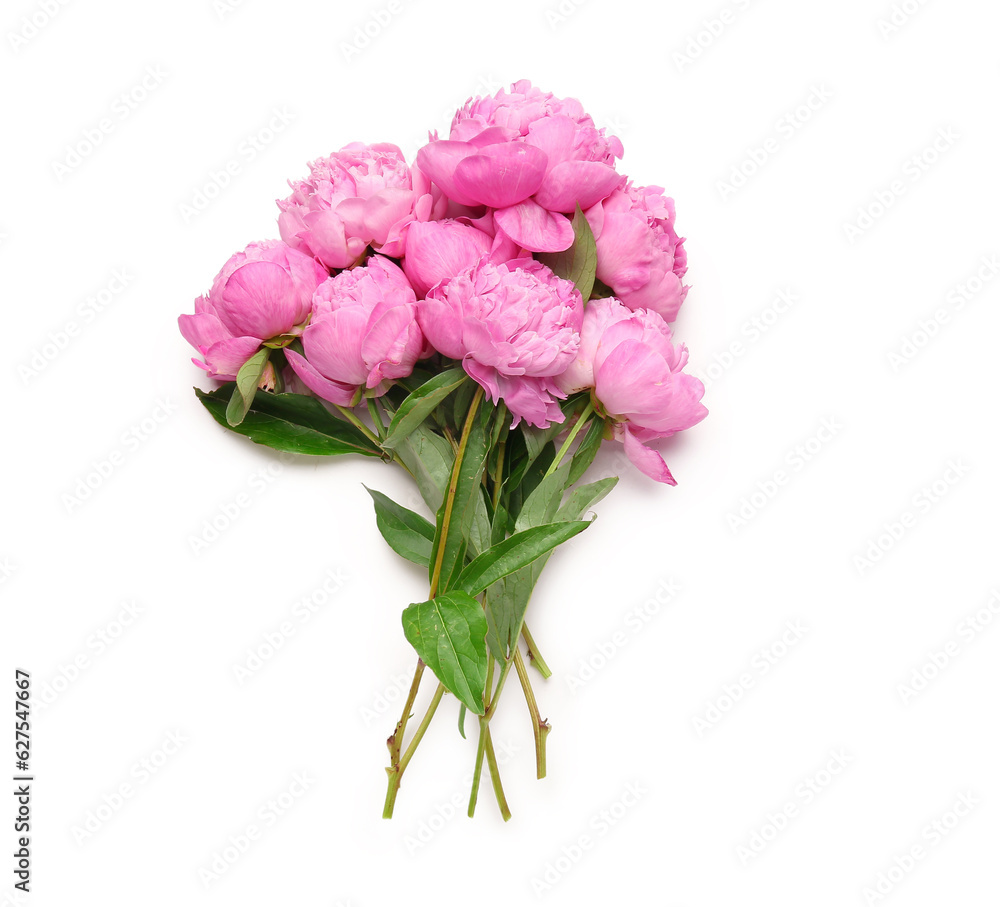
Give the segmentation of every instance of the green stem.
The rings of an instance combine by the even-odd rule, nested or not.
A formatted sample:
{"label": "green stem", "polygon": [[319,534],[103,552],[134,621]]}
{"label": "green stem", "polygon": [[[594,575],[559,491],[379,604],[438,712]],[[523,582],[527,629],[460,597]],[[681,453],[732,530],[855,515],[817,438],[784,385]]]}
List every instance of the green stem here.
{"label": "green stem", "polygon": [[[373,433],[353,412],[350,408],[334,404],[337,410],[369,440],[382,450],[380,437]],[[413,473],[395,453],[390,451],[383,451],[383,458],[398,463],[413,478]],[[382,425],[381,419],[377,418],[377,410],[371,414],[377,427]],[[372,407],[373,401],[369,400],[369,406]]]}
{"label": "green stem", "polygon": [[386,770],[390,776],[390,783],[387,792],[383,812],[383,818],[388,819],[392,818],[396,796],[399,790],[402,774],[412,758],[417,746],[424,735],[435,713],[445,691],[443,685],[439,684],[418,729],[398,766],[394,766]]}
{"label": "green stem", "polygon": [[429,598],[433,599],[437,593],[445,550],[445,541],[448,536],[458,482],[460,477],[462,464],[477,412],[484,395],[483,387],[479,387],[471,402],[458,446],[442,515],[438,547],[431,579]]}
{"label": "green stem", "polygon": [[480,784],[486,745],[486,737],[488,730],[488,723],[482,718],[480,718],[479,725],[479,738],[469,802],[467,814],[470,818],[474,817]]}
{"label": "green stem", "polygon": [[[395,800],[403,773],[424,734],[444,691],[443,685],[439,685],[429,709],[402,759],[398,758],[404,733],[423,673],[425,665],[419,658],[418,663],[402,715],[395,732],[388,740],[391,762],[387,770],[389,781],[383,814],[383,818],[391,818]],[[481,387],[472,401],[458,448],[442,516],[441,540],[429,591],[430,600],[437,596],[444,550],[443,540],[447,537],[463,458],[476,413],[483,398],[483,391]],[[345,414],[357,421],[349,409]]]}
{"label": "green stem", "polygon": [[526,623],[522,624],[521,634],[524,639],[527,646],[528,658],[532,665],[537,669],[544,679],[551,677],[551,671],[539,652],[528,627]]}
{"label": "green stem", "polygon": [[497,704],[514,659],[510,658],[505,661],[498,683],[497,687],[483,717],[488,722],[492,717],[495,712]]}
{"label": "green stem", "polygon": [[503,818],[505,822],[511,818],[511,814],[503,789],[500,778],[498,765],[489,728],[487,725],[486,734],[486,756],[489,767],[495,795]]}
{"label": "green stem", "polygon": [[469,804],[467,813],[470,818],[474,817],[480,785],[484,755],[488,764],[494,793],[504,821],[508,821],[511,816],[502,785],[488,721],[480,717],[480,734]]}
{"label": "green stem", "polygon": [[[507,437],[508,432],[505,426],[498,444],[497,451],[497,462],[493,480],[492,506],[495,513],[499,504],[503,483],[503,470]],[[506,421],[506,406],[501,402],[498,407],[497,414],[497,419],[501,421]]]}
{"label": "green stem", "polygon": [[411,684],[408,696],[403,708],[402,714],[393,734],[388,738],[387,743],[390,754],[390,765],[386,770],[389,777],[389,785],[387,791],[383,814],[383,818],[391,818],[396,795],[401,781],[402,769],[400,759],[403,738],[424,671],[426,665],[419,658]]}
{"label": "green stem", "polygon": [[423,661],[418,658],[417,666],[412,680],[407,699],[404,705],[400,720],[397,724],[395,733],[389,738],[388,743],[393,766],[398,763],[402,745],[403,735],[411,713],[425,667]]}
{"label": "green stem", "polygon": [[381,449],[381,444],[379,439],[354,413],[350,408],[335,404],[337,410],[368,439]]}
{"label": "green stem", "polygon": [[491,692],[492,682],[495,664],[495,660],[492,652],[488,652],[487,667],[484,702],[487,708],[491,700]]}
{"label": "green stem", "polygon": [[537,704],[519,648],[515,646],[514,659],[515,668],[524,693],[529,712],[532,719],[535,750],[536,754],[536,776],[539,780],[546,776],[546,738],[551,729],[547,721],[541,719]]}
{"label": "green stem", "polygon": [[380,442],[384,440],[386,430],[374,398],[368,396],[367,401],[368,410]]}
{"label": "green stem", "polygon": [[412,758],[417,747],[425,733],[446,690],[443,684],[439,683],[426,712],[424,717],[404,755],[400,763],[400,773],[401,775]]}
{"label": "green stem", "polygon": [[589,420],[594,410],[593,402],[591,400],[582,412],[557,453],[555,458],[549,467],[544,477],[551,475],[558,467],[579,433]]}
{"label": "green stem", "polygon": [[[473,783],[470,797],[468,814],[471,818],[474,814],[480,783],[483,759],[485,751],[485,736],[483,732],[483,724],[480,718],[480,735],[473,778]],[[492,653],[488,653],[484,699],[484,703],[487,707],[491,700],[491,692],[495,663],[495,659]]]}

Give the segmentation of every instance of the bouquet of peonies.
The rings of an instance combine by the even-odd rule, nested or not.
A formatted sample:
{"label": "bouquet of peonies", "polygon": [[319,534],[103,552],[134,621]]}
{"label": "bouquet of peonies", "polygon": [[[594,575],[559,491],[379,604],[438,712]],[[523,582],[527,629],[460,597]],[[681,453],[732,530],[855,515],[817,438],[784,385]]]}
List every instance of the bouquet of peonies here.
{"label": "bouquet of peonies", "polygon": [[[522,650],[543,677],[550,676],[525,622],[526,609],[542,568],[554,548],[588,527],[587,512],[616,485],[616,477],[579,485],[603,440],[620,442],[632,464],[655,481],[676,484],[655,443],[705,418],[702,383],[683,371],[688,356],[669,328],[685,296],[686,253],[674,227],[674,204],[658,187],[635,187],[617,168],[622,142],[598,128],[576,100],[556,98],[523,81],[490,97],[472,99],[455,115],[447,140],[434,134],[409,166],[397,146],[352,144],[310,165],[308,178],[291,183],[292,195],[278,203],[280,240],[253,243],[226,262],[211,288],[178,323],[201,357],[193,361],[223,386],[196,395],[219,424],[276,450],[315,456],[358,454],[396,463],[413,478],[432,520],[370,489],[379,530],[393,551],[428,570],[429,597],[402,610],[402,630],[418,655],[412,686],[388,745],[390,755],[384,817],[391,817],[403,774],[446,692],[457,699],[462,737],[467,712],[477,717],[478,741],[468,815],[474,812],[485,759],[502,816],[509,817],[489,728],[513,668],[533,723],[538,778],[544,777],[547,722],[540,717]],[[406,746],[406,732],[426,667],[434,676],[434,697]]]}

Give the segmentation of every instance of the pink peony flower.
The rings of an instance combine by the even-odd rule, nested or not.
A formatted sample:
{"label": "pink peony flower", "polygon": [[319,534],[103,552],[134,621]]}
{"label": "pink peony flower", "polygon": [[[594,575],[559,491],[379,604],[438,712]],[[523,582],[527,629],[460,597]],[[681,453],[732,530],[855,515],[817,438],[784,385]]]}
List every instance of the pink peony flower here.
{"label": "pink peony flower", "polygon": [[418,320],[432,346],[447,357],[461,361],[467,373],[484,388],[493,402],[503,399],[514,418],[513,427],[522,420],[541,428],[564,418],[555,398],[564,397],[553,379],[573,361],[579,345],[579,332],[583,317],[583,298],[572,283],[555,276],[547,267],[531,259],[519,259],[501,264],[483,261],[456,277],[435,287],[418,306]]}
{"label": "pink peony flower", "polygon": [[491,97],[471,99],[455,116],[449,140],[434,140],[418,152],[418,165],[449,198],[462,206],[495,208],[496,225],[519,246],[533,252],[562,251],[573,243],[573,230],[566,214],[595,205],[620,186],[624,179],[613,167],[624,151],[619,140],[598,129],[576,100],[561,100],[522,81]]}
{"label": "pink peony flower", "polygon": [[196,299],[194,315],[184,314],[178,320],[181,332],[187,341],[199,351],[204,360],[193,359],[194,363],[219,380],[233,380],[240,368],[260,347],[263,342],[283,334],[297,333],[310,315],[314,290],[328,277],[328,272],[309,257],[276,240],[252,243],[243,251],[233,255],[218,274],[208,295]]}
{"label": "pink peony flower", "polygon": [[675,319],[689,289],[681,281],[687,270],[686,251],[674,228],[675,211],[673,199],[665,197],[660,187],[635,187],[630,184],[617,190],[586,213],[595,236],[597,247],[597,278],[611,288],[619,299],[631,309],[653,309],[669,322]]}
{"label": "pink peony flower", "polygon": [[519,257],[520,250],[514,242],[492,227],[492,218],[488,216],[477,221],[467,218],[451,219],[409,224],[406,237],[406,255],[402,264],[404,270],[418,296],[423,298],[430,289],[479,263],[484,257],[497,264]]}
{"label": "pink peony flower", "polygon": [[433,191],[428,181],[419,170],[408,166],[400,149],[394,145],[353,143],[328,157],[310,163],[310,177],[290,184],[293,192],[287,199],[280,201],[279,230],[286,243],[312,256],[326,267],[333,269],[349,268],[356,263],[369,245],[388,256],[401,257],[404,249],[403,228],[413,220],[422,221],[442,216],[448,201]]}
{"label": "pink peony flower", "polygon": [[341,406],[351,405],[360,387],[377,396],[384,394],[393,380],[409,375],[425,346],[424,337],[416,321],[416,296],[401,269],[383,256],[373,256],[364,267],[344,271],[321,284],[315,292],[313,319],[302,335],[304,356],[290,349],[286,351],[288,362],[301,381],[318,396]]}
{"label": "pink peony flower", "polygon": [[531,124],[535,121],[546,117],[565,116],[581,126],[594,126],[593,122],[577,99],[560,99],[534,86],[527,80],[520,80],[512,85],[510,91],[501,88],[495,95],[470,99],[454,116],[451,126],[450,139],[461,141],[469,141],[488,129],[498,127],[512,134],[526,135]]}
{"label": "pink peony flower", "polygon": [[708,413],[701,401],[704,391],[702,381],[682,371],[688,360],[686,347],[672,344],[670,328],[658,313],[645,310],[632,311],[615,298],[591,300],[585,314],[579,351],[574,361],[555,381],[567,395],[590,388],[602,413],[614,421],[615,437],[623,442],[627,456],[646,476],[671,485],[677,484],[660,454],[647,446],[648,442],[668,437],[700,422]]}

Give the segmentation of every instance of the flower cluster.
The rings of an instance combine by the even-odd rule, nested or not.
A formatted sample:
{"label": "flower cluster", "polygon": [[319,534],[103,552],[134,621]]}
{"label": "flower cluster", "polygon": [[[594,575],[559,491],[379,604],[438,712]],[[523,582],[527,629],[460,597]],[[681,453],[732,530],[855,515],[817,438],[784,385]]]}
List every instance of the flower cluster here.
{"label": "flower cluster", "polygon": [[[455,115],[447,140],[434,136],[409,166],[395,144],[350,145],[309,165],[309,177],[290,183],[292,194],[278,202],[280,241],[254,243],[228,261],[193,315],[180,316],[181,331],[202,356],[196,363],[220,380],[232,380],[261,347],[286,349],[284,362],[307,389],[327,401],[345,407],[384,394],[392,382],[408,377],[421,359],[433,370],[457,361],[495,404],[503,401],[516,424],[545,428],[564,419],[559,403],[572,393],[587,391],[634,463],[648,476],[673,484],[670,471],[648,443],[694,425],[705,416],[699,381],[683,372],[686,350],[674,344],[669,326],[685,297],[686,252],[674,228],[674,203],[658,187],[636,187],[616,168],[624,147],[598,127],[576,99],[558,99],[523,80],[493,96],[471,100]],[[577,245],[576,212],[581,212],[596,253],[588,300],[558,264]],[[272,357],[260,380],[267,389],[282,381]]]}
{"label": "flower cluster", "polygon": [[[460,728],[467,711],[479,716],[479,740],[470,809],[472,815],[485,758],[502,814],[508,816],[488,726],[512,666],[533,716],[538,777],[544,777],[547,722],[540,717],[520,647],[523,636],[532,665],[549,675],[524,619],[542,565],[554,549],[591,525],[583,516],[618,482],[615,476],[579,485],[604,440],[615,440],[641,473],[663,484],[676,484],[656,444],[705,418],[702,382],[685,371],[687,348],[675,341],[670,326],[687,294],[685,241],[676,234],[674,202],[660,188],[636,186],[619,170],[623,143],[596,126],[577,100],[557,98],[522,80],[492,96],[471,100],[456,114],[446,139],[434,134],[410,164],[395,144],[351,144],[310,164],[308,177],[290,183],[291,195],[278,202],[278,240],[252,243],[225,263],[209,291],[178,324],[198,355],[193,361],[223,386],[197,395],[219,424],[277,450],[315,456],[359,454],[398,464],[412,477],[434,522],[371,490],[379,530],[393,551],[428,570],[429,597],[403,610],[403,631],[420,659],[400,720],[389,740],[389,782],[384,815],[391,816],[401,776],[445,692],[461,702]],[[429,667],[440,684],[405,753],[401,747],[424,670]]]}

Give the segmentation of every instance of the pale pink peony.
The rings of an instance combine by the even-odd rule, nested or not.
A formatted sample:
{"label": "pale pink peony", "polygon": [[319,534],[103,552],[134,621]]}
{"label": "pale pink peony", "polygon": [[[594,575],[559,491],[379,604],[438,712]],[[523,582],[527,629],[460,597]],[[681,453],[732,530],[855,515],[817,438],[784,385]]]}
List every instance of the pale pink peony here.
{"label": "pale pink peony", "polygon": [[669,322],[675,319],[689,289],[681,281],[687,270],[686,251],[674,228],[675,212],[673,199],[664,196],[660,187],[635,187],[630,184],[617,190],[587,212],[587,217],[595,236],[597,247],[597,278],[607,285],[624,304],[633,309],[653,309]]}
{"label": "pale pink peony", "polygon": [[419,167],[453,201],[463,206],[493,208],[497,227],[524,249],[535,252],[562,251],[572,244],[574,236],[568,214],[594,206],[621,185],[625,178],[615,171],[615,162],[624,152],[619,140],[598,129],[576,100],[560,100],[521,81],[491,97],[471,100],[456,115],[449,140],[434,140],[418,152]]}
{"label": "pale pink peony", "polygon": [[218,274],[208,295],[200,297],[195,301],[195,314],[182,314],[178,320],[181,333],[202,355],[202,361],[194,359],[195,364],[220,380],[233,380],[240,368],[260,347],[263,342],[284,334],[297,333],[310,315],[314,290],[328,277],[328,272],[308,256],[290,248],[280,240],[251,243],[244,251],[233,255]]}
{"label": "pale pink peony", "polygon": [[313,300],[314,311],[312,321],[302,334],[304,356],[290,349],[286,351],[287,360],[300,380],[317,395],[333,403],[345,406],[351,405],[361,387],[377,397],[385,393],[393,380],[408,376],[424,348],[425,341],[416,319],[416,296],[401,269],[383,256],[373,256],[364,267],[344,271],[319,285]]}
{"label": "pale pink peony", "polygon": [[688,360],[686,347],[673,345],[670,328],[659,314],[645,310],[632,311],[615,298],[592,300],[587,308],[582,328],[579,352],[565,372],[556,379],[558,386],[567,394],[591,389],[603,415],[613,420],[615,437],[623,441],[626,454],[643,473],[659,481],[672,485],[676,483],[659,452],[647,446],[648,442],[668,437],[700,422],[708,413],[701,401],[704,391],[702,381],[682,371]]}
{"label": "pale pink peony", "polygon": [[404,252],[404,227],[414,221],[424,221],[442,216],[448,202],[429,183],[419,170],[408,166],[400,149],[396,145],[354,143],[329,156],[311,163],[309,178],[290,183],[293,193],[286,199],[277,202],[281,212],[278,220],[281,236],[288,244],[310,255],[329,269],[346,269],[357,263],[369,245],[386,255],[399,258]]}
{"label": "pale pink peony", "polygon": [[485,257],[494,263],[509,261],[519,256],[520,248],[502,233],[498,234],[492,224],[492,218],[488,216],[475,221],[468,218],[449,219],[409,224],[406,237],[406,254],[402,266],[416,293],[422,299],[432,287],[476,265]]}
{"label": "pale pink peony", "polygon": [[514,418],[514,427],[522,420],[540,428],[564,419],[556,399],[564,397],[553,379],[567,367],[576,355],[583,316],[583,300],[573,283],[556,277],[547,267],[531,259],[520,259],[501,264],[484,261],[433,289],[418,306],[418,320],[432,346],[446,357],[461,361],[467,373],[484,388],[493,402],[504,401]]}

